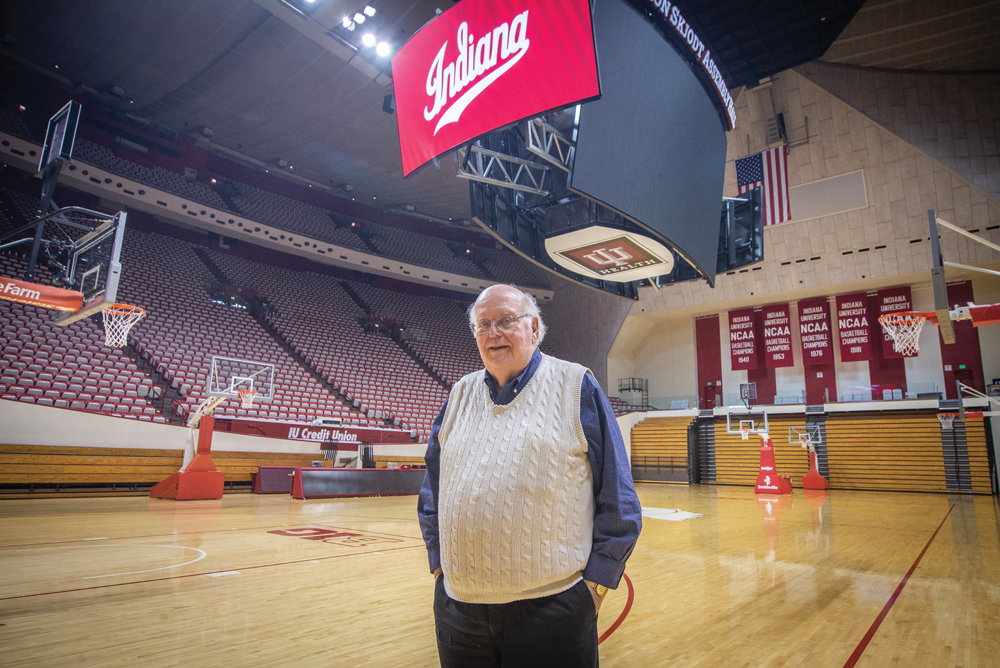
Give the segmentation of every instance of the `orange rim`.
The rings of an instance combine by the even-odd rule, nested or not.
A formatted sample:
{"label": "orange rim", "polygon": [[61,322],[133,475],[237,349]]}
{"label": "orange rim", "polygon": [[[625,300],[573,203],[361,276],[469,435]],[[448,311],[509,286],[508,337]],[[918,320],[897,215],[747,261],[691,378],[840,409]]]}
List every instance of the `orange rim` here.
{"label": "orange rim", "polygon": [[103,310],[113,315],[123,316],[124,315],[132,315],[137,313],[143,315],[146,313],[144,309],[140,307],[126,304],[117,303]]}

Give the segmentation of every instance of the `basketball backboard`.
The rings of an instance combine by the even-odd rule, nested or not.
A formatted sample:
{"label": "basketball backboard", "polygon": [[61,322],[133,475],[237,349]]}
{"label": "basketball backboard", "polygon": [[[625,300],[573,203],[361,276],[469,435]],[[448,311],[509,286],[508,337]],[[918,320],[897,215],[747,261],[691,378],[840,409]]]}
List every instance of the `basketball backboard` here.
{"label": "basketball backboard", "polygon": [[814,445],[822,442],[821,428],[817,425],[796,425],[788,427],[789,431],[788,436],[789,443],[798,444],[803,444],[810,443]]}
{"label": "basketball backboard", "polygon": [[728,434],[741,434],[741,429],[748,429],[750,434],[764,434],[769,433],[769,429],[768,418],[766,410],[762,408],[755,408],[731,407],[727,409],[727,426],[726,430]]}
{"label": "basketball backboard", "polygon": [[57,160],[71,161],[81,109],[81,104],[75,100],[71,100],[54,115],[50,118],[40,158],[39,171],[45,169],[48,165]]}
{"label": "basketball backboard", "polygon": [[[48,263],[54,279],[67,288],[83,293],[83,307],[79,311],[59,314],[53,324],[64,326],[90,316],[116,303],[121,272],[120,255],[126,218],[124,211],[113,215],[105,215],[94,212],[86,212],[94,225],[93,229],[71,243],[63,258],[51,258]],[[78,222],[86,215],[74,207],[67,207],[65,216],[72,216]]]}
{"label": "basketball backboard", "polygon": [[240,392],[249,390],[255,392],[254,401],[268,401],[273,399],[275,387],[275,369],[274,364],[221,356],[212,356],[210,371],[206,386],[207,394],[215,397],[240,398]]}

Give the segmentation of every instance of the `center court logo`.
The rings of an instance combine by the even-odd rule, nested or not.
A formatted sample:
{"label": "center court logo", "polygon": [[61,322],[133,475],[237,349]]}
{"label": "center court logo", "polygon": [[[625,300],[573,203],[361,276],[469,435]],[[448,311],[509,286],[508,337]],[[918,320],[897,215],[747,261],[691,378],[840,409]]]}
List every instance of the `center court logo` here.
{"label": "center court logo", "polygon": [[454,62],[444,65],[448,42],[444,43],[433,60],[426,79],[426,93],[434,102],[422,112],[426,121],[433,121],[448,102],[467,87],[472,86],[448,107],[435,125],[434,136],[444,126],[459,121],[464,110],[481,94],[511,68],[526,54],[530,44],[527,34],[528,17],[529,11],[525,10],[514,18],[510,25],[505,22],[476,40],[476,36],[469,33],[468,23],[462,22],[457,31],[456,42],[459,54]]}
{"label": "center court logo", "polygon": [[559,251],[560,255],[584,267],[590,271],[603,276],[664,263],[658,256],[644,248],[629,237],[622,236],[614,239],[569,250]]}

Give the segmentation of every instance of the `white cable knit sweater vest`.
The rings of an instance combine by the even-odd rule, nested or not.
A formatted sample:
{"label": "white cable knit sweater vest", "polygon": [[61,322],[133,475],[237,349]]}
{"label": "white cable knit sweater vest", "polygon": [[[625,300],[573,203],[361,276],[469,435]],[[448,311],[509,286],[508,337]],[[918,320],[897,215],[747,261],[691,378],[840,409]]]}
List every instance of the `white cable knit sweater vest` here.
{"label": "white cable knit sweater vest", "polygon": [[532,378],[509,405],[499,406],[492,403],[482,370],[464,377],[452,388],[439,434],[441,448],[438,513],[442,567],[448,596],[463,602],[496,604],[551,595],[567,590],[579,581],[591,553],[595,507],[592,476],[587,454],[588,446],[580,420],[580,389],[586,367],[543,355],[542,361]]}

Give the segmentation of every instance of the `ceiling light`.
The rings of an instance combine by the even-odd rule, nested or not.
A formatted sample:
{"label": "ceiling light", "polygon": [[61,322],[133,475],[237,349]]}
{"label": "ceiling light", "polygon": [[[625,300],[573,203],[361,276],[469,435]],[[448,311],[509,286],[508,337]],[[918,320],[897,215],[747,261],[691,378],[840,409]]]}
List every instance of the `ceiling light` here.
{"label": "ceiling light", "polygon": [[359,12],[354,15],[354,21],[359,24],[363,24],[367,17],[363,14]]}
{"label": "ceiling light", "polygon": [[373,17],[376,13],[376,9],[370,5],[366,5],[363,11],[365,15],[369,17]]}
{"label": "ceiling light", "polygon": [[351,19],[350,18],[345,16],[342,22],[342,25],[344,28],[351,29],[353,23]]}
{"label": "ceiling light", "polygon": [[365,33],[362,38],[362,43],[367,47],[371,47],[376,44],[376,40],[375,36],[371,33]]}
{"label": "ceiling light", "polygon": [[376,51],[379,56],[384,57],[388,56],[390,52],[390,47],[388,43],[384,42],[380,42],[376,47]]}

